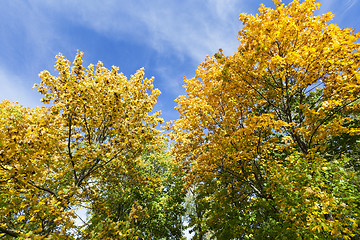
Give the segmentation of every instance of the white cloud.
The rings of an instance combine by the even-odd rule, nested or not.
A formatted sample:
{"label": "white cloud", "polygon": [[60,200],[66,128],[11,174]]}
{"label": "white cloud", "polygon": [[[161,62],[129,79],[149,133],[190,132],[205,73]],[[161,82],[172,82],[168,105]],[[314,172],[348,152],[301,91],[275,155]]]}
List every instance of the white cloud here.
{"label": "white cloud", "polygon": [[35,6],[41,3],[43,8],[45,7],[61,13],[65,17],[75,23],[92,29],[111,38],[123,38],[128,37],[137,41],[141,44],[146,44],[161,52],[172,51],[179,56],[189,56],[194,60],[198,62],[202,61],[206,55],[215,53],[219,48],[223,48],[226,53],[231,54],[236,50],[237,45],[236,34],[240,27],[238,16],[245,1],[226,0],[222,1],[217,0],[203,1],[205,0],[192,1],[188,0],[182,1],[173,1],[159,0],[149,1],[145,0],[133,1],[116,1],[112,0],[104,1],[45,1],[35,1],[30,2]]}
{"label": "white cloud", "polygon": [[347,11],[351,9],[357,2],[358,4],[358,0],[346,0],[345,7],[345,11]]}
{"label": "white cloud", "polygon": [[39,83],[38,75],[42,70],[47,69],[53,72],[54,56],[60,51],[59,46],[65,46],[69,43],[61,37],[61,32],[56,30],[54,19],[50,18],[48,13],[36,5],[32,5],[32,1],[15,0],[10,1],[4,1],[0,3],[0,7],[2,11],[3,23],[0,27],[0,31],[2,47],[2,55],[0,59],[0,100],[7,98],[12,101],[17,101],[25,106],[29,106],[33,107],[41,105],[40,100],[41,96],[37,93],[36,89],[32,89],[33,83]]}

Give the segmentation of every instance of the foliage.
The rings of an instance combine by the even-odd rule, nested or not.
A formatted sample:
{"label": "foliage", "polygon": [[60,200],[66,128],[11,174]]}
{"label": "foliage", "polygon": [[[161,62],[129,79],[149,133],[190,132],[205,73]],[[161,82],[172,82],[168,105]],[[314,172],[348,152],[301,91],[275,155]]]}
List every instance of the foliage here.
{"label": "foliage", "polygon": [[13,237],[25,236],[37,239],[37,236],[69,235],[65,230],[74,227],[73,222],[74,214],[69,206],[71,196],[64,190],[72,186],[67,186],[68,175],[60,170],[64,168],[64,162],[60,161],[57,151],[60,146],[58,140],[60,136],[57,126],[58,120],[47,108],[28,109],[8,101],[2,101],[0,105],[0,180],[0,233]]}
{"label": "foliage", "polygon": [[[139,159],[144,157],[164,141],[159,137],[160,131],[155,128],[162,120],[159,116],[160,112],[151,113],[160,91],[153,88],[153,79],[146,79],[142,68],[128,80],[115,66],[109,71],[99,62],[96,66],[90,65],[86,70],[82,65],[82,53],[78,53],[71,68],[69,60],[58,54],[55,68],[59,73],[58,77],[52,76],[47,70],[40,73],[41,83],[37,86],[40,93],[44,95],[42,102],[51,103],[50,107],[30,109],[5,101],[1,103],[0,150],[1,155],[0,184],[1,223],[0,228],[0,235],[37,239],[49,238],[74,238],[75,229],[74,220],[75,214],[73,208],[83,205],[100,209],[104,206],[91,206],[102,193],[97,192],[109,183],[111,177],[129,179],[133,184],[126,190],[138,189],[138,194],[152,194],[142,192],[164,183],[155,181],[160,176],[146,176],[141,172],[145,170],[137,165],[142,163]],[[136,203],[136,197],[132,204],[135,212],[142,207]],[[170,204],[169,208],[173,207],[181,216],[181,208],[177,208]],[[122,179],[116,183],[126,184]],[[169,191],[178,191],[169,187]],[[181,197],[174,202],[175,206]],[[136,213],[130,211],[129,215]],[[97,181],[102,181],[98,186]],[[107,173],[110,177],[106,178]]]}
{"label": "foliage", "polygon": [[93,187],[93,191],[96,191],[96,195],[91,202],[91,217],[90,224],[85,231],[84,239],[117,239],[121,238],[130,239],[181,239],[183,232],[182,216],[184,215],[184,208],[182,204],[184,196],[182,179],[178,174],[177,168],[171,157],[166,151],[164,144],[160,149],[155,149],[145,153],[129,168],[125,167],[117,168],[109,168],[107,172],[99,176],[98,184]]}
{"label": "foliage", "polygon": [[333,18],[330,12],[321,16],[313,15],[319,4],[312,0],[306,0],[301,3],[295,0],[287,6],[275,0],[276,10],[261,5],[258,16],[241,14],[240,19],[244,25],[238,36],[240,43],[238,50],[233,56],[225,57],[221,51],[200,65],[193,79],[185,79],[187,96],[180,96],[177,100],[180,118],[171,124],[173,138],[176,142],[173,151],[177,160],[187,172],[187,182],[203,200],[205,212],[201,215],[201,225],[219,239],[251,238],[260,239],[333,239],[359,236],[359,215],[358,140],[359,128],[357,116],[359,109],[360,72],[358,35],[351,29],[341,29],[335,25],[326,23]]}

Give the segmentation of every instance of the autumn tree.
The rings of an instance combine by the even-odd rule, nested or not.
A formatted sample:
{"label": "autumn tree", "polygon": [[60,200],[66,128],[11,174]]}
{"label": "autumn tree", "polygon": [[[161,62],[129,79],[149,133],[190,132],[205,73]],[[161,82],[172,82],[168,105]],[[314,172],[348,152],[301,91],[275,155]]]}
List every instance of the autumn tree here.
{"label": "autumn tree", "polygon": [[[0,237],[29,237],[33,239],[54,238],[74,238],[74,227],[75,208],[81,205],[90,206],[100,194],[96,191],[101,188],[98,182],[111,179],[103,176],[107,174],[122,175],[116,182],[125,185],[131,180],[133,188],[144,186],[141,190],[147,190],[147,185],[157,180],[158,176],[143,176],[139,171],[138,165],[144,153],[156,151],[163,142],[156,127],[162,120],[159,116],[161,112],[152,112],[160,91],[153,88],[153,79],[144,78],[143,68],[127,79],[115,66],[108,70],[99,62],[96,66],[90,65],[86,70],[83,66],[82,53],[78,52],[72,66],[60,53],[57,57],[55,70],[59,72],[59,76],[53,76],[47,70],[40,73],[41,82],[37,86],[39,92],[44,95],[42,102],[51,106],[31,109],[7,101],[1,102],[0,117],[0,177]],[[138,201],[128,202],[131,209],[145,208]],[[133,212],[125,212],[125,214],[136,214]]]}
{"label": "autumn tree", "polygon": [[194,78],[185,80],[186,96],[180,96],[177,100],[180,118],[171,124],[173,140],[177,141],[173,149],[176,158],[187,172],[186,180],[190,188],[194,188],[206,210],[200,215],[202,227],[219,239],[347,239],[359,237],[359,165],[358,152],[359,121],[360,61],[358,39],[360,35],[353,30],[328,23],[332,18],[331,12],[320,16],[314,16],[314,12],[321,5],[313,0],[295,1],[286,6],[277,0],[275,10],[261,5],[258,15],[241,14],[240,19],[244,25],[237,36],[240,42],[237,53],[225,57],[221,50],[213,57],[207,57],[197,70]]}

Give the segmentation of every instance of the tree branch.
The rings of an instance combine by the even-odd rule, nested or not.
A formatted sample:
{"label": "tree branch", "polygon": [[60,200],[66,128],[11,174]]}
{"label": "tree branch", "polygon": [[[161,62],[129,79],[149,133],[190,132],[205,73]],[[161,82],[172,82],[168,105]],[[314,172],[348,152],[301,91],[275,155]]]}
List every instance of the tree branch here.
{"label": "tree branch", "polygon": [[3,233],[8,235],[12,237],[15,237],[16,238],[20,236],[20,234],[11,230],[6,229],[2,227],[0,227],[0,233]]}
{"label": "tree branch", "polygon": [[324,118],[318,125],[314,130],[313,133],[312,133],[308,143],[308,148],[310,148],[312,140],[316,133],[320,127],[322,125],[337,113],[342,109],[347,106],[356,101],[360,99],[360,97],[357,98],[339,107],[332,110],[331,114]]}
{"label": "tree branch", "polygon": [[74,160],[73,159],[71,151],[71,135],[72,121],[72,117],[70,114],[69,119],[69,127],[68,142],[68,146],[67,144],[68,149],[68,153],[73,170],[75,184],[78,180],[77,173],[76,173]]}

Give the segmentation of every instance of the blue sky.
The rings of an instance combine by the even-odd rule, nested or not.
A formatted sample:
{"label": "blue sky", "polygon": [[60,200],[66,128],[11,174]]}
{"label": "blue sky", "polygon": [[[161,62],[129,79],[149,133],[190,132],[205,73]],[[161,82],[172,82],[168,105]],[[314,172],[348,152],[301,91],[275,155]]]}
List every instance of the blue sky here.
{"label": "blue sky", "polygon": [[[179,116],[174,109],[176,96],[183,94],[183,77],[193,77],[198,64],[203,61],[206,55],[212,55],[222,48],[227,56],[234,53],[238,44],[236,36],[242,25],[238,18],[239,14],[243,12],[255,14],[261,2],[268,6],[274,6],[271,0],[186,0],[179,1],[163,0],[101,0],[1,0],[0,8],[0,100],[7,99],[17,101],[26,106],[37,106],[41,97],[32,86],[39,82],[38,73],[43,70],[53,71],[56,55],[60,52],[72,62],[77,49],[84,52],[85,67],[100,60],[109,68],[114,64],[128,77],[141,67],[145,67],[146,77],[155,77],[155,86],[161,90],[162,94],[155,109],[161,109],[166,121],[175,119]],[[332,22],[342,27],[352,27],[359,31],[360,27],[360,0],[323,0],[321,9],[316,14],[320,14],[330,11],[336,15]],[[292,1],[282,1],[286,4]]]}

